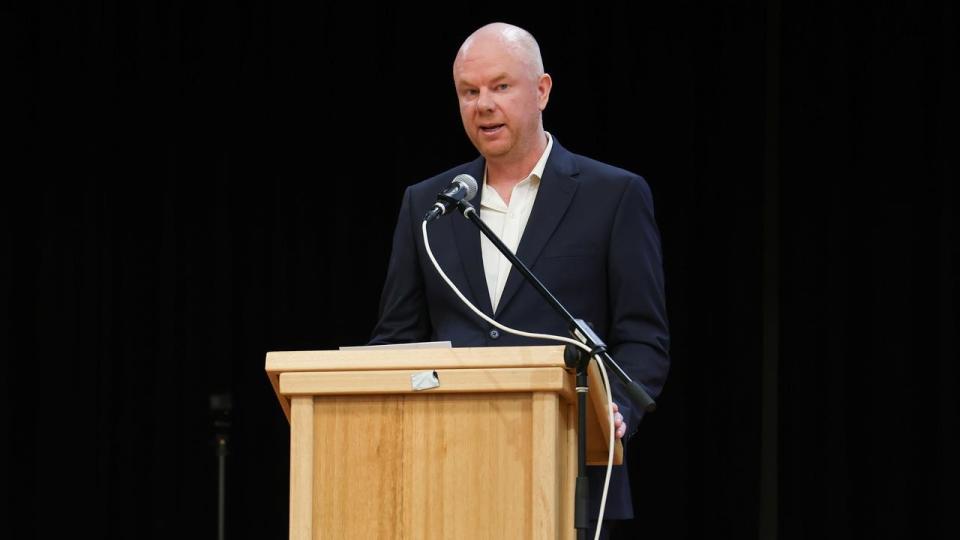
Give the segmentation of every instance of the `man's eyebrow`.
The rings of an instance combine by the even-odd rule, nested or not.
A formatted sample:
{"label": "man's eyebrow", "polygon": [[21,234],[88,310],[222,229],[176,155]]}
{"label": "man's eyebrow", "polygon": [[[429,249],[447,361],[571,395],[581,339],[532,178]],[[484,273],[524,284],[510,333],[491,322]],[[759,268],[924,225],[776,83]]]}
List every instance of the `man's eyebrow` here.
{"label": "man's eyebrow", "polygon": [[[496,83],[509,78],[509,73],[504,72],[491,79],[491,83]],[[472,83],[461,78],[456,81],[457,86],[463,85],[468,86],[477,86],[476,84]]]}

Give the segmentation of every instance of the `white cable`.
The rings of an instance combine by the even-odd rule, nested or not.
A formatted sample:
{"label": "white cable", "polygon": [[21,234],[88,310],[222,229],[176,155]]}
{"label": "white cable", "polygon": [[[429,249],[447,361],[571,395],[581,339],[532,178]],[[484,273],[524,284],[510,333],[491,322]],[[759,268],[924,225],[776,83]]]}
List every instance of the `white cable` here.
{"label": "white cable", "polygon": [[[425,219],[422,223],[422,234],[427,254],[440,276],[463,302],[476,314],[487,322],[500,329],[513,334],[526,337],[559,341],[575,345],[589,354],[592,350],[583,343],[567,337],[547,334],[531,333],[518,330],[502,325],[481,311],[468,300],[444,272],[435,258],[430,247],[427,230],[427,223]],[[599,540],[602,527],[614,453],[614,422],[612,409],[608,409],[608,414],[607,418],[609,427],[608,459],[595,536],[595,540]],[[604,365],[599,356],[595,354],[594,358],[601,372],[607,397],[607,403],[613,403],[608,376]]]}
{"label": "white cable", "polygon": [[510,328],[503,325],[488,316],[476,307],[467,299],[442,270],[432,253],[429,243],[427,231],[427,223],[424,219],[422,223],[423,239],[428,256],[441,277],[463,302],[476,314],[487,322],[500,329],[513,334],[533,338],[555,340],[572,344],[579,347],[588,353],[590,352],[590,348],[578,341],[566,337],[546,334],[530,333]]}
{"label": "white cable", "polygon": [[[594,540],[599,540],[605,513],[605,506],[612,469],[614,453],[614,442],[615,438],[613,413],[611,408],[608,412],[609,437],[608,442],[608,460],[597,523],[597,528],[595,533]],[[598,354],[594,358],[601,373],[608,404],[613,404],[608,375],[605,366]]]}

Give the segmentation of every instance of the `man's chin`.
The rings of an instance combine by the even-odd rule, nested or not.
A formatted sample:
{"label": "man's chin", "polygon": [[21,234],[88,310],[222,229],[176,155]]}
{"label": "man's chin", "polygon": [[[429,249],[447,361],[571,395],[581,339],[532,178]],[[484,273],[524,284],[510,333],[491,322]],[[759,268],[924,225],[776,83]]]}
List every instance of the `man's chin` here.
{"label": "man's chin", "polygon": [[489,143],[485,144],[477,145],[479,152],[488,160],[500,158],[507,155],[509,152],[509,147],[505,144],[492,144]]}

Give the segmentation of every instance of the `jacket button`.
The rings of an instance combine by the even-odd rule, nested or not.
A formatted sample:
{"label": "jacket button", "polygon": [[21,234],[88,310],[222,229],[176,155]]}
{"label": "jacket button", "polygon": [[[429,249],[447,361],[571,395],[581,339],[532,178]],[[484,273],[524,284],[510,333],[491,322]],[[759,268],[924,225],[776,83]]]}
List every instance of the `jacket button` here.
{"label": "jacket button", "polygon": [[496,329],[491,329],[488,334],[490,338],[495,340],[499,338],[500,336],[500,332]]}

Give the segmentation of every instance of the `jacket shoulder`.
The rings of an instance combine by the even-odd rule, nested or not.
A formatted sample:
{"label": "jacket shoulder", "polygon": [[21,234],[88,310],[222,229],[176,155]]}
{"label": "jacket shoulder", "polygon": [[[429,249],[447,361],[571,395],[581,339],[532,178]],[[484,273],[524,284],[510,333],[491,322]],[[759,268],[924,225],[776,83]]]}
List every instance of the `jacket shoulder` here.
{"label": "jacket shoulder", "polygon": [[596,189],[609,189],[621,192],[636,189],[646,194],[650,194],[650,188],[645,178],[639,174],[626,169],[585,156],[569,152],[569,158],[575,165],[577,172],[577,177],[580,182]]}

